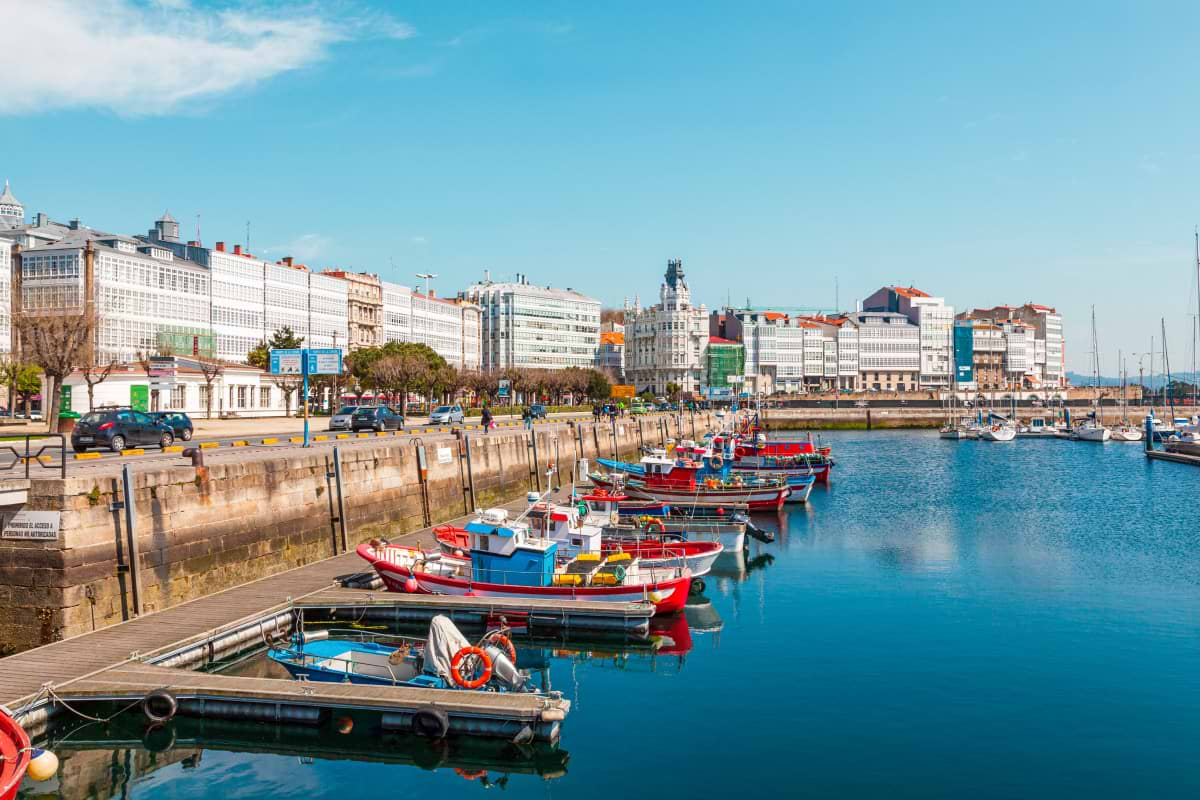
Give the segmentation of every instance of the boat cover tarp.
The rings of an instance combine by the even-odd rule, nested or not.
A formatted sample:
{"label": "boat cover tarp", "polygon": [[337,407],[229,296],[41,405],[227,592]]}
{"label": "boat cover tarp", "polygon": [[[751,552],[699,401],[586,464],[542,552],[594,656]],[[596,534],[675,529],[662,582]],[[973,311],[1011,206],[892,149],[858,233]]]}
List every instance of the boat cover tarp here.
{"label": "boat cover tarp", "polygon": [[451,673],[451,662],[455,654],[463,648],[471,646],[469,641],[465,638],[450,619],[444,615],[437,615],[431,620],[425,654],[424,670],[440,677],[449,685],[453,684]]}
{"label": "boat cover tarp", "polygon": [[601,458],[596,461],[601,465],[609,469],[636,475],[645,475],[645,468],[641,465],[618,461],[610,459]]}

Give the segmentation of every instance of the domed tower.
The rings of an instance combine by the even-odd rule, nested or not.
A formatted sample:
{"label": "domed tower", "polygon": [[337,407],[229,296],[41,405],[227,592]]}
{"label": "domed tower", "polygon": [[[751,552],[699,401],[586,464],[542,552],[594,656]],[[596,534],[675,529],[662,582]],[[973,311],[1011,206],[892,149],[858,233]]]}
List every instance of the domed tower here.
{"label": "domed tower", "polygon": [[155,231],[158,239],[162,241],[175,242],[179,242],[179,224],[169,213],[165,211],[162,217],[155,222]]}
{"label": "domed tower", "polygon": [[24,208],[20,201],[11,193],[9,182],[5,180],[3,191],[0,195],[0,228],[16,228],[24,225]]}

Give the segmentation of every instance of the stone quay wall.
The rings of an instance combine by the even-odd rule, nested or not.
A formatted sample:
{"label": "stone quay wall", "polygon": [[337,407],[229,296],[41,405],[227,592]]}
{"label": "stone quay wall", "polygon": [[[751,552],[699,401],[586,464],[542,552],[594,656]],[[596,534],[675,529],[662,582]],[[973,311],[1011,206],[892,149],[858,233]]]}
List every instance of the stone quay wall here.
{"label": "stone quay wall", "polygon": [[[62,511],[58,541],[0,541],[0,656],[131,619],[138,598],[145,614],[336,554],[343,550],[331,446],[222,453],[204,467],[141,465],[132,475],[140,592],[136,599],[128,563],[128,537],[123,509],[113,507],[124,500],[119,472],[31,481],[26,509]],[[462,437],[432,434],[340,442],[339,447],[348,549],[375,536],[396,537],[471,511],[517,498],[536,487],[545,490],[550,463],[558,469],[554,485],[568,485],[578,459],[629,455],[648,444],[705,432],[713,420],[705,414],[620,419],[615,423],[538,424],[531,432],[521,427],[468,432]],[[423,478],[418,451],[423,447],[426,474]]]}

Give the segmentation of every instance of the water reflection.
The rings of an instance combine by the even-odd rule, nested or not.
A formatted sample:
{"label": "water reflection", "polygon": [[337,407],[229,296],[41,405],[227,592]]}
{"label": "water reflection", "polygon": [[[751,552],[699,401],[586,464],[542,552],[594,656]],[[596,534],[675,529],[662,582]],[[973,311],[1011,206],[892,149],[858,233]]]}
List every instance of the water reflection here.
{"label": "water reflection", "polygon": [[201,769],[206,753],[269,754],[294,757],[305,764],[321,761],[369,762],[410,766],[429,771],[446,771],[484,787],[505,787],[513,775],[535,775],[547,781],[565,776],[569,753],[551,743],[520,744],[476,737],[459,737],[437,740],[379,731],[371,714],[344,714],[317,728],[274,726],[254,723],[179,717],[163,726],[150,725],[138,714],[124,714],[105,725],[77,719],[54,727],[39,745],[57,752],[62,762],[58,777],[49,784],[28,784],[17,797],[27,800],[52,797],[67,800],[130,796],[132,788],[165,768],[178,766],[181,770]]}

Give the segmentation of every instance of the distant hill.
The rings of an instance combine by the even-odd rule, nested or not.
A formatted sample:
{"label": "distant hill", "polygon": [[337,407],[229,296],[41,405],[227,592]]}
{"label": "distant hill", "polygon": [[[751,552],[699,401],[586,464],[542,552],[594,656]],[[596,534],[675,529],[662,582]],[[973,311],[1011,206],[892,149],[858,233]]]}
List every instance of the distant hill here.
{"label": "distant hill", "polygon": [[[1067,371],[1066,375],[1069,382],[1074,386],[1091,386],[1095,382],[1092,375]],[[1171,380],[1192,383],[1196,383],[1196,376],[1189,372],[1176,373],[1172,372]],[[1155,375],[1153,376],[1143,376],[1144,382],[1148,385],[1162,386],[1165,379],[1163,375]],[[1120,386],[1120,377],[1108,377],[1102,375],[1099,380],[1100,386]],[[1136,384],[1139,376],[1135,373],[1128,377],[1129,383]]]}

